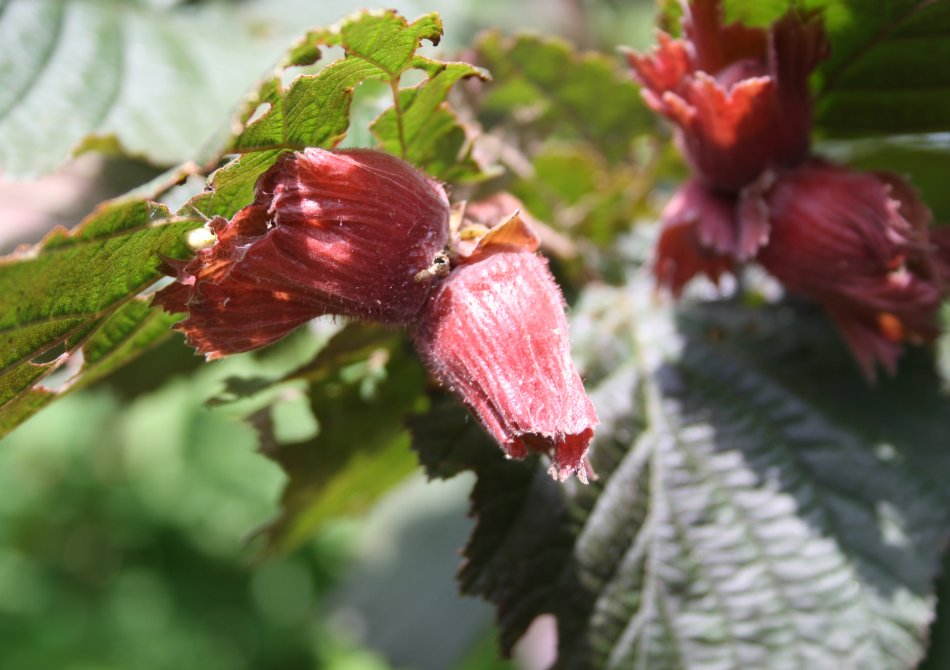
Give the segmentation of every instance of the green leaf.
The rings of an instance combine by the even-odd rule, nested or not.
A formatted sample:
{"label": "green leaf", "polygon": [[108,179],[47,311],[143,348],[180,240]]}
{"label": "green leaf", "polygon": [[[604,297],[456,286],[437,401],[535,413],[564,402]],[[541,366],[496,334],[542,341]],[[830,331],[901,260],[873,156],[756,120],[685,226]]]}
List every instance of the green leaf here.
{"label": "green leaf", "polygon": [[[817,81],[816,130],[828,137],[859,137],[871,135],[936,132],[950,129],[950,69],[944,66],[950,59],[950,42],[946,38],[950,25],[950,4],[932,0],[896,0],[884,3],[873,0],[805,0],[800,6],[822,12],[831,45],[831,56],[818,70]],[[777,19],[794,4],[786,0],[765,0],[753,3],[742,0],[725,0],[726,18],[763,26]]]}
{"label": "green leaf", "polygon": [[257,104],[268,106],[260,118],[253,119],[232,145],[235,152],[245,152],[278,149],[302,149],[309,146],[332,148],[343,139],[349,124],[348,114],[354,88],[363,81],[385,78],[385,73],[365,61],[358,59],[342,59],[329,64],[318,75],[304,75],[294,80],[287,91],[282,90],[278,77],[263,88]]}
{"label": "green leaf", "polygon": [[254,201],[256,180],[274,164],[283,151],[275,149],[259,151],[241,155],[213,173],[209,179],[207,190],[191,199],[181,208],[180,213],[185,216],[200,212],[204,217],[222,216],[229,219],[242,208]]}
{"label": "green leaf", "polygon": [[[766,27],[777,20],[794,6],[792,0],[758,0],[754,2],[748,2],[741,0],[722,0],[725,23],[740,22],[751,26]],[[674,10],[679,8],[671,2],[667,7],[666,12],[667,16],[672,16]],[[808,0],[809,9],[814,5],[820,5],[823,0]],[[677,12],[676,19],[678,24],[681,17]]]}
{"label": "green leaf", "polygon": [[[289,479],[281,497],[282,514],[265,528],[266,554],[287,552],[304,542],[327,520],[365,510],[380,496],[417,468],[403,423],[406,415],[419,408],[425,372],[407,350],[402,337],[382,328],[354,324],[341,330],[311,363],[285,376],[279,383],[306,381],[310,409],[317,422],[319,432],[311,439],[282,444],[278,436],[280,427],[275,416],[280,404],[259,411],[250,417],[262,438],[262,452],[282,466]],[[258,392],[268,387],[252,382],[250,390]]]}
{"label": "green leaf", "polygon": [[[381,80],[397,86],[402,73],[408,69],[439,64],[414,55],[423,38],[437,44],[443,28],[437,14],[428,14],[411,23],[393,11],[363,12],[347,19],[334,29],[320,29],[309,32],[302,41],[292,48],[285,61],[272,78],[265,81],[246,108],[250,121],[234,142],[233,147],[238,153],[271,149],[302,149],[309,146],[332,148],[344,138],[349,124],[349,111],[355,88],[364,81]],[[285,67],[315,58],[321,47],[339,46],[345,50],[345,56],[327,65],[318,74],[298,76],[285,90],[282,81]],[[256,119],[251,117],[261,105],[265,111]]]}
{"label": "green leaf", "polygon": [[471,156],[471,143],[460,121],[445,101],[451,87],[461,79],[469,77],[488,78],[486,72],[469,64],[456,62],[431,66],[429,77],[416,87],[402,90],[399,95],[399,105],[391,107],[373,122],[371,129],[384,150],[403,157],[437,178],[452,182],[479,179],[484,173]]}
{"label": "green leaf", "polygon": [[[182,238],[185,232],[201,223],[187,219],[173,219],[165,207],[137,199],[124,199],[103,204],[71,233],[57,228],[40,244],[0,260],[0,433],[7,432],[54,397],[50,392],[35,388],[35,384],[63,366],[74,352],[82,346],[85,362],[80,372],[91,379],[100,377],[162,336],[173,320],[151,314],[145,302],[132,300],[162,276],[159,268],[162,257],[184,257],[190,253]],[[78,384],[74,374],[70,386]]]}
{"label": "green leaf", "polygon": [[628,156],[634,138],[651,127],[652,119],[647,113],[632,78],[615,60],[599,54],[577,52],[566,42],[526,35],[508,39],[493,31],[478,42],[477,48],[482,60],[491,72],[495,83],[489,90],[482,113],[485,124],[489,127],[510,119],[527,118],[543,137],[552,132],[586,140],[595,145],[613,163]]}
{"label": "green leaf", "polygon": [[460,577],[465,591],[486,596],[498,606],[504,648],[509,649],[535,617],[548,611],[558,618],[559,667],[680,669],[869,667],[883,670],[912,668],[921,659],[934,609],[934,581],[950,521],[950,456],[945,447],[950,425],[945,410],[947,399],[925,351],[906,357],[899,376],[871,389],[863,382],[836,335],[820,315],[783,306],[754,311],[723,304],[686,308],[678,316],[656,307],[650,287],[636,283],[621,288],[591,288],[576,309],[573,326],[576,348],[602,421],[591,456],[600,479],[588,487],[559,485],[545,477],[543,465],[453,451],[463,432],[475,430],[459,412],[454,430],[443,414],[430,419],[440,427],[416,443],[418,448],[447,450],[479,475],[472,502],[478,520]]}
{"label": "green leaf", "polygon": [[937,616],[930,633],[930,646],[927,657],[918,670],[942,670],[950,666],[950,552],[945,555],[938,586],[938,601]]}
{"label": "green leaf", "polygon": [[[437,44],[443,27],[437,14],[428,14],[411,23],[393,11],[371,12],[365,11],[348,18],[334,28],[312,30],[289,50],[272,75],[263,81],[245,105],[238,119],[238,129],[231,141],[231,150],[240,156],[213,174],[209,191],[191,200],[181,212],[196,210],[207,216],[230,216],[253,200],[255,180],[275,162],[282,152],[310,147],[333,148],[342,142],[350,129],[352,105],[356,88],[370,82],[382,82],[390,87],[398,103],[381,115],[372,128],[383,149],[407,159],[442,180],[460,180],[481,178],[481,169],[470,157],[470,144],[461,125],[444,100],[451,86],[463,77],[487,75],[465,63],[443,63],[415,55],[423,39]],[[344,56],[325,65],[318,73],[298,75],[287,87],[288,68],[314,63],[328,47],[343,47]],[[423,70],[428,78],[417,86],[399,91],[401,76],[410,69]]]}
{"label": "green leaf", "polygon": [[[71,360],[67,351],[62,354],[63,358],[44,365],[20,366],[20,372],[9,377],[11,383],[7,385],[8,375],[1,376],[4,398],[17,389],[19,394],[10,398],[0,409],[0,436],[4,436],[38,411],[65,394],[85,387],[105,377],[163,340],[170,334],[170,327],[178,318],[151,307],[148,300],[133,299],[120,307],[91,334],[81,350],[82,357],[74,355]],[[61,367],[69,374],[62,384],[54,387],[36,386],[27,389],[26,385],[42,379]],[[68,363],[74,361],[81,363],[78,370],[70,371]],[[18,375],[23,380],[18,385],[14,380]]]}
{"label": "green leaf", "polygon": [[600,155],[588,145],[575,143],[567,145],[551,144],[540,150],[533,158],[531,175],[516,180],[510,191],[523,201],[529,211],[543,221],[553,224],[557,229],[571,232],[574,236],[604,247],[613,246],[617,236],[629,230],[631,223],[642,213],[646,213],[646,200],[650,194],[653,181],[648,171],[624,163],[609,167]]}
{"label": "green leaf", "polygon": [[950,7],[946,3],[927,0],[901,0],[882,4],[871,0],[849,0],[823,3],[826,22],[832,45],[831,59],[821,68],[816,120],[818,129],[828,136],[849,136],[944,131],[950,128],[950,69],[944,66],[950,59],[950,42],[946,38],[950,25]]}
{"label": "green leaf", "polygon": [[90,149],[118,149],[158,164],[174,164],[201,156],[216,130],[224,126],[232,108],[277,52],[274,38],[221,2],[163,9],[134,0],[115,0],[108,2],[65,2],[61,0],[5,0],[0,13],[0,80],[4,82],[0,95],[0,166],[6,176],[22,177],[50,171],[71,154]]}

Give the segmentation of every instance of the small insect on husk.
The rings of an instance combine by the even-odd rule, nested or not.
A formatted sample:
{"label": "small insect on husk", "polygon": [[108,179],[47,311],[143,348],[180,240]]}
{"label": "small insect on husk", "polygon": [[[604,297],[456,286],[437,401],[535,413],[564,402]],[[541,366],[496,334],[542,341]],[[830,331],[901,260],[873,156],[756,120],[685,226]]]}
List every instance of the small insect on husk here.
{"label": "small insect on husk", "polygon": [[442,278],[448,275],[451,268],[451,263],[448,254],[444,251],[440,251],[435,256],[430,266],[418,272],[414,276],[414,281],[419,282],[428,281],[437,278]]}

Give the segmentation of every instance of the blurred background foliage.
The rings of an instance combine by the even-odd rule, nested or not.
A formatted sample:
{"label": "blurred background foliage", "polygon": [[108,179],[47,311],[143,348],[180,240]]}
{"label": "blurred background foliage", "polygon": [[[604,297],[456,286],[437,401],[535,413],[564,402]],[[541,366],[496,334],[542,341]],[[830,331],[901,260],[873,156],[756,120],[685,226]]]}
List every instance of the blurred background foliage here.
{"label": "blurred background foliage", "polygon": [[[325,524],[315,537],[288,555],[261,560],[257,532],[276,516],[286,477],[276,464],[258,453],[255,431],[239,419],[265,399],[210,408],[205,403],[223,392],[228,378],[280,375],[313,354],[313,339],[305,332],[261,356],[244,355],[206,365],[175,336],[107,380],[57,402],[2,440],[0,463],[0,667],[23,669],[278,669],[327,668],[351,670],[395,668],[486,670],[516,667],[499,659],[490,606],[459,595],[453,572],[472,523],[466,516],[471,478],[429,483],[414,473],[364,515]],[[195,123],[224,121],[241,96],[300,33],[371,5],[355,0],[329,4],[302,0],[211,2],[180,0],[139,0],[144,11],[173,11],[199,18],[190,28],[215,40],[215,69],[230,85],[235,98],[208,100],[215,113],[194,116]],[[469,47],[480,30],[499,27],[507,35],[524,29],[562,36],[582,46],[610,51],[615,44],[646,45],[652,31],[653,3],[593,1],[401,0],[385,4],[410,18],[432,11],[440,12],[447,30],[437,51],[442,57]],[[102,200],[126,192],[158,174],[161,166],[115,154],[116,146],[96,140],[83,148],[93,150],[47,176],[25,181],[0,182],[0,251],[9,252],[16,244],[35,241],[54,225],[72,226]],[[369,145],[365,124],[379,112],[378,88],[359,92],[348,144]],[[292,402],[280,403],[282,439],[301,439],[314,430],[312,415]],[[556,166],[600,160],[588,150],[561,146],[537,158],[540,171],[554,163],[551,180],[563,179]],[[227,40],[209,23],[224,20],[256,37],[253,44]],[[201,185],[199,181],[170,196],[181,202]],[[537,201],[540,216],[556,204]],[[180,130],[200,137],[209,127]]]}
{"label": "blurred background foliage", "polygon": [[315,538],[291,554],[258,562],[253,532],[277,513],[277,500],[285,478],[276,465],[257,453],[254,430],[237,420],[234,406],[209,410],[204,401],[221,391],[225,377],[279,371],[288,345],[260,359],[242,356],[195,368],[197,359],[175,338],[102,384],[72,395],[32,419],[4,440],[0,465],[0,668],[296,668],[497,667],[488,605],[458,597],[452,574],[470,522],[465,518],[467,479],[431,487],[417,474],[364,519],[327,524]]}

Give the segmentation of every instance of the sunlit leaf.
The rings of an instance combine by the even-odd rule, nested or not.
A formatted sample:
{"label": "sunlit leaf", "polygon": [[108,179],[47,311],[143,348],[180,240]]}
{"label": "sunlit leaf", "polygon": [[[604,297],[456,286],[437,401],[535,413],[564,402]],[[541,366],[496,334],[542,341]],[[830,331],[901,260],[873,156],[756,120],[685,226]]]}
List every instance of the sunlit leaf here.
{"label": "sunlit leaf", "polygon": [[38,246],[24,249],[0,261],[0,424],[5,433],[56,396],[32,386],[68,362],[72,353],[82,347],[88,379],[100,377],[166,333],[172,319],[162,315],[152,315],[146,304],[133,298],[161,277],[161,257],[184,257],[190,253],[183,240],[184,233],[202,222],[188,219],[174,219],[165,207],[140,200],[117,200],[100,207],[73,231],[55,230]]}
{"label": "sunlit leaf", "polygon": [[457,181],[481,176],[481,170],[471,157],[471,142],[457,117],[445,101],[451,87],[461,79],[469,77],[487,78],[487,73],[466,63],[434,63],[429,69],[429,77],[417,86],[400,91],[398,112],[395,106],[383,113],[371,126],[383,149],[408,160],[435,177],[449,181]]}
{"label": "sunlit leaf", "polygon": [[[343,140],[349,125],[349,111],[355,87],[366,81],[381,80],[398,87],[401,74],[409,69],[439,70],[445,65],[414,55],[424,39],[437,44],[443,29],[437,14],[428,14],[411,23],[393,11],[363,12],[347,19],[334,28],[312,30],[290,51],[284,65],[262,84],[257,94],[247,106],[248,112],[260,114],[258,118],[249,117],[249,122],[234,142],[234,150],[244,152],[271,149],[301,149],[308,146],[331,148]],[[286,89],[281,82],[285,68],[317,59],[321,47],[341,46],[345,52],[344,57],[329,63],[317,74],[297,76]]]}
{"label": "sunlit leaf", "polygon": [[206,217],[223,216],[230,219],[238,210],[254,201],[254,187],[258,178],[275,163],[283,150],[273,149],[264,151],[257,151],[242,155],[215,171],[209,179],[207,190],[191,199],[181,210],[182,215],[192,215],[198,211]]}
{"label": "sunlit leaf", "polygon": [[[351,128],[351,110],[356,88],[368,82],[382,82],[390,87],[400,104],[384,112],[371,128],[385,151],[404,158],[442,179],[455,180],[478,178],[482,172],[470,157],[469,139],[452,110],[444,102],[450,87],[464,77],[487,75],[466,63],[444,63],[415,54],[424,40],[438,44],[443,27],[437,14],[428,14],[411,22],[392,11],[362,12],[349,17],[334,27],[312,30],[288,51],[281,63],[248,100],[239,127],[231,143],[231,150],[242,155],[213,174],[209,190],[189,202],[185,211],[195,209],[207,216],[230,216],[253,199],[253,188],[258,177],[277,160],[281,152],[311,147],[336,148]],[[316,74],[300,74],[285,86],[291,68],[316,62],[328,47],[343,47],[343,57],[328,63]],[[399,90],[402,74],[412,69],[424,71],[426,79],[417,86]]]}

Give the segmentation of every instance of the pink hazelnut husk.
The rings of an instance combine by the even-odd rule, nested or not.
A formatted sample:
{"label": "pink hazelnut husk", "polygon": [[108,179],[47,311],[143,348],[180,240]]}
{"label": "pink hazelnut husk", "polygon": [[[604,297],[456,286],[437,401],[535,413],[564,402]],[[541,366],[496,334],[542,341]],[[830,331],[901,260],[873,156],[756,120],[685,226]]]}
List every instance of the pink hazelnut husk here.
{"label": "pink hazelnut husk", "polygon": [[436,287],[412,328],[412,338],[423,360],[439,380],[464,403],[510,458],[523,458],[533,451],[549,455],[552,461],[550,473],[561,482],[574,474],[585,483],[593,474],[587,456],[598,418],[571,357],[568,325],[563,297],[543,257],[536,253],[538,240],[517,214],[482,237],[473,250],[470,246],[456,258],[456,266]]}

